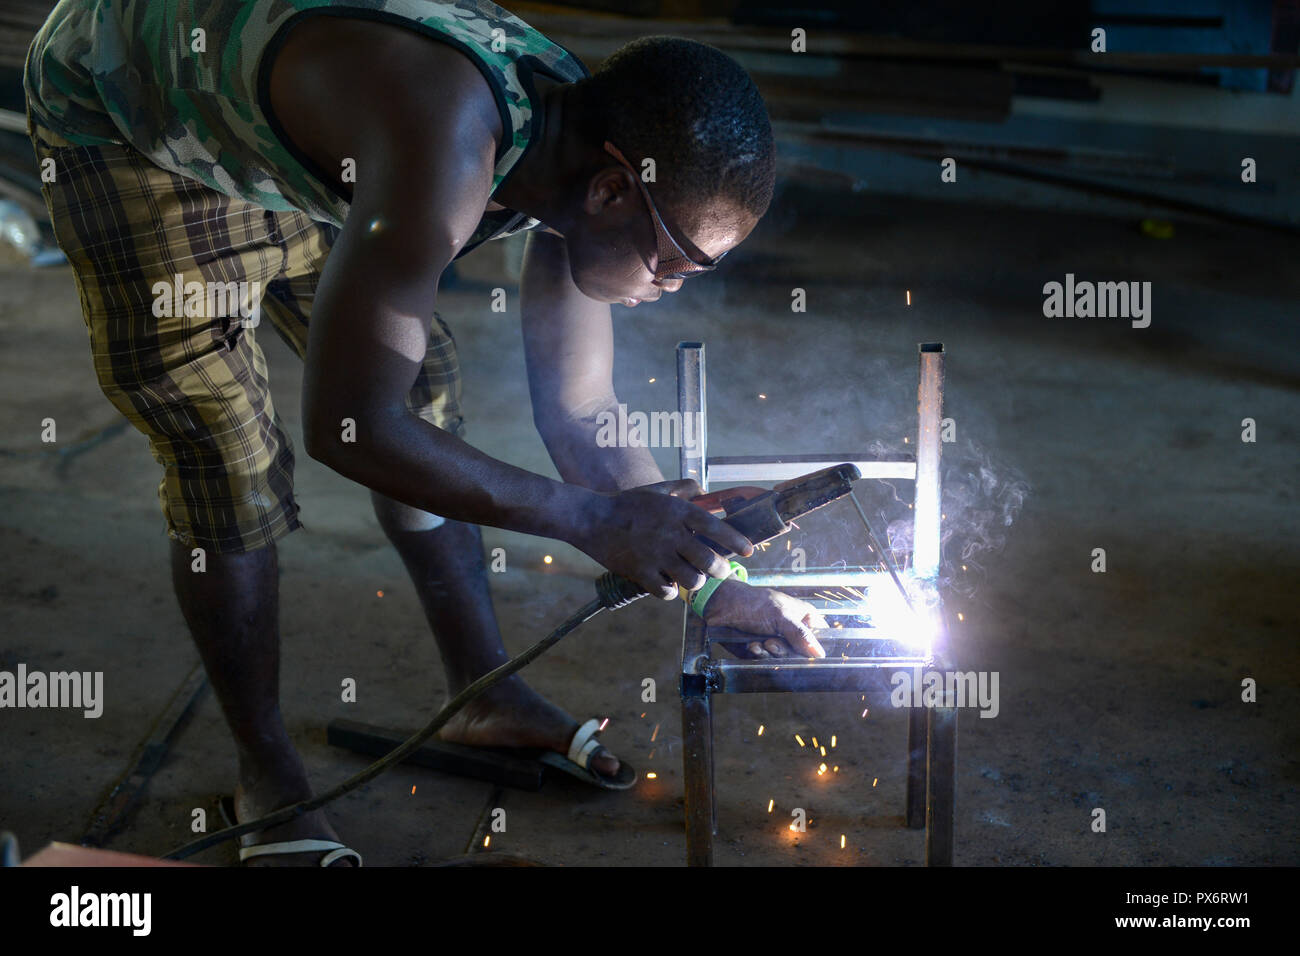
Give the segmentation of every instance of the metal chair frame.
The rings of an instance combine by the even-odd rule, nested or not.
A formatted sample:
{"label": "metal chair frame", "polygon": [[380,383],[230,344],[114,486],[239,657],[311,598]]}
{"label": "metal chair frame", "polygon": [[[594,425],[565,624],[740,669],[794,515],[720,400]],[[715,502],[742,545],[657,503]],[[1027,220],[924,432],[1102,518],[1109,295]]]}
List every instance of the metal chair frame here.
{"label": "metal chair frame", "polygon": [[[918,421],[915,458],[881,460],[868,456],[805,455],[776,457],[710,457],[707,453],[707,411],[704,343],[684,342],[677,346],[678,409],[684,423],[696,416],[696,442],[680,450],[680,477],[694,478],[707,493],[711,482],[758,484],[783,481],[845,461],[853,461],[865,478],[915,481],[913,559],[909,571],[933,597],[940,632],[928,655],[887,652],[885,656],[835,656],[814,660],[713,658],[710,651],[717,637],[690,609],[685,610],[679,690],[681,696],[687,861],[690,866],[711,866],[717,825],[714,776],[713,695],[720,694],[783,692],[877,691],[888,687],[890,675],[905,668],[947,668],[947,642],[937,584],[941,533],[940,472],[944,355],[941,343],[919,345]],[[911,707],[909,721],[905,819],[907,828],[926,830],[925,861],[929,866],[952,864],[957,722],[956,706]],[[750,571],[749,584],[762,587],[859,587],[869,596],[873,587],[896,587],[887,573],[838,571],[770,572]],[[851,648],[894,648],[889,634],[859,629],[821,632]]]}

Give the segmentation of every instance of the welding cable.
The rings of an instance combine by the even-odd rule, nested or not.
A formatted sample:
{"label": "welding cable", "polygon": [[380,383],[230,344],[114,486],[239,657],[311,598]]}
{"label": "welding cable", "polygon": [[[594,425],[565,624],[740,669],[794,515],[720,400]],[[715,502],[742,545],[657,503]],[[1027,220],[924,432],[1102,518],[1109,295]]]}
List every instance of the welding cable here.
{"label": "welding cable", "polygon": [[[165,855],[162,859],[184,859],[204,849],[248,833],[276,826],[323,806],[379,776],[411,754],[438,731],[468,703],[533,661],[565,636],[604,610],[620,609],[648,594],[634,582],[607,571],[595,580],[596,597],[535,645],[478,679],[452,698],[424,728],[379,760],[324,794],[280,809],[258,819],[228,827],[185,844]],[[850,483],[862,476],[851,463],[819,471],[754,498],[734,513],[727,512],[726,522],[757,546],[789,530],[788,520],[817,509],[851,491]],[[723,557],[731,553],[703,539]]]}
{"label": "welding cable", "polygon": [[532,662],[570,633],[604,610],[621,608],[648,595],[637,584],[607,571],[596,580],[597,597],[582,607],[548,635],[515,657],[474,681],[448,702],[427,725],[385,756],[330,790],[313,798],[284,807],[262,817],[207,834],[164,855],[162,859],[181,860],[210,847],[245,834],[283,824],[301,815],[320,808],[382,774],[403,760],[435,734],[465,705]]}

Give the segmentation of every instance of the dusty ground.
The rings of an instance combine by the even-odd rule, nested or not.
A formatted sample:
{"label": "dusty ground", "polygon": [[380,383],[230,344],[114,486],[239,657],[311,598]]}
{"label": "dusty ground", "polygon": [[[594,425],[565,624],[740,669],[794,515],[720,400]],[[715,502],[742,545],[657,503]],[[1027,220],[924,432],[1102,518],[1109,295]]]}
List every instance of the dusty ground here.
{"label": "dusty ground", "polygon": [[[673,344],[695,337],[708,342],[712,449],[719,454],[848,450],[880,437],[896,445],[914,409],[915,343],[941,339],[949,352],[947,411],[1003,476],[1021,472],[1032,491],[1001,552],[979,558],[985,573],[958,579],[976,591],[950,597],[962,663],[1000,673],[1001,715],[989,721],[964,711],[959,746],[957,863],[980,865],[1296,864],[1298,667],[1295,648],[1297,403],[1297,242],[1219,226],[1181,224],[1170,241],[1146,239],[1127,221],[993,208],[791,194],[718,276],[693,281],[670,301],[617,314],[619,396],[635,410],[672,408]],[[99,721],[59,711],[0,711],[0,827],[15,830],[27,854],[53,839],[77,840],[90,812],[196,660],[169,585],[154,463],[140,434],[122,430],[70,457],[39,443],[40,420],[55,417],[61,448],[116,422],[93,379],[70,273],[2,265],[0,304],[0,668],[104,670],[107,704]],[[425,864],[463,852],[486,808],[504,806],[509,826],[492,847],[554,864],[673,865],[683,861],[679,718],[673,679],[681,612],[648,601],[590,624],[529,670],[531,681],[576,713],[610,716],[606,740],[641,770],[659,774],[629,794],[602,794],[565,781],[492,799],[492,786],[415,769],[396,770],[336,804],[334,822],[371,865]],[[364,763],[325,744],[324,725],[335,716],[414,728],[445,698],[436,654],[396,555],[387,548],[362,491],[300,454],[297,481],[307,529],[281,543],[285,713],[317,785],[330,785]],[[918,864],[924,838],[901,828],[905,719],[878,699],[863,720],[858,695],[731,697],[718,706],[719,864]],[[501,252],[484,253],[440,306],[460,342],[472,442],[509,462],[553,474],[530,420],[513,290],[508,315],[488,309]],[[233,751],[211,694],[204,697],[114,848],[157,854],[189,838],[190,813],[233,785]],[[588,596],[594,565],[567,545],[487,530],[487,545],[506,547],[509,569],[492,580],[509,647],[517,652]],[[1118,319],[1044,319],[1041,285],[1065,276],[1154,282],[1153,324],[1141,331]],[[299,364],[271,334],[263,334],[277,402],[299,445]],[[837,736],[837,773],[820,778],[793,734]],[[806,807],[814,826],[797,839],[786,827],[791,807]],[[808,290],[808,313],[790,313],[793,286]],[[339,702],[342,678],[358,680],[358,702]],[[1258,681],[1258,703],[1240,702],[1242,678]],[[642,678],[657,678],[658,702],[641,703]],[[1106,809],[1108,832],[1090,832],[1093,807]],[[1241,442],[1242,418],[1258,421],[1258,442]],[[1095,547],[1106,548],[1108,573],[1090,572]],[[222,847],[200,859],[229,862]]]}

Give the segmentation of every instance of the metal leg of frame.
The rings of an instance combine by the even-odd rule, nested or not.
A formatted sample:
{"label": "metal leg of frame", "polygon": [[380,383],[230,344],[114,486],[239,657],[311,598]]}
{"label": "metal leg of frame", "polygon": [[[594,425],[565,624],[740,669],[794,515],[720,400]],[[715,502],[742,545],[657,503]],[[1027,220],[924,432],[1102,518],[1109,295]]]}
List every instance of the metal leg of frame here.
{"label": "metal leg of frame", "polygon": [[706,734],[709,795],[709,816],[710,834],[715,837],[718,831],[717,822],[717,809],[716,766],[714,743],[714,726],[711,696],[706,695],[704,713],[706,724],[705,730]]}
{"label": "metal leg of frame", "polygon": [[956,743],[958,710],[954,707],[927,708],[929,727],[928,795],[926,813],[926,866],[951,866],[953,861],[956,762]]}
{"label": "metal leg of frame", "polygon": [[913,570],[916,576],[935,585],[937,581],[941,559],[941,466],[942,446],[941,437],[944,385],[944,351],[941,343],[922,343],[919,348],[918,423],[915,495],[914,499]]}
{"label": "metal leg of frame", "polygon": [[[698,665],[709,653],[702,623],[686,610],[683,637],[681,698],[687,863],[691,866],[713,866],[713,836],[716,831],[712,718],[710,691]],[[698,480],[702,490],[707,491],[707,430],[704,344],[697,342],[681,342],[676,349],[677,369],[678,408],[682,415],[684,437],[688,430],[694,441],[684,440],[679,453],[680,477]]]}
{"label": "metal leg of frame", "polygon": [[[932,594],[937,593],[938,574],[941,561],[941,534],[942,504],[941,471],[944,380],[944,349],[941,343],[921,343],[919,353],[917,468],[914,506],[913,569]],[[926,862],[928,866],[952,865],[953,847],[957,711],[955,707],[925,708],[926,744],[924,779],[925,794]],[[909,764],[908,825],[913,825],[917,808],[914,804],[913,774],[921,771]],[[946,634],[937,638],[936,660],[948,661]],[[920,726],[909,724],[909,735],[921,736]],[[917,759],[915,746],[910,755],[910,764]]]}
{"label": "metal leg of frame", "polygon": [[926,708],[914,707],[909,710],[908,738],[907,785],[905,818],[907,828],[920,829],[926,826],[928,744],[927,713]]}
{"label": "metal leg of frame", "polygon": [[715,815],[713,781],[713,751],[711,703],[708,693],[698,696],[682,696],[682,723],[687,862],[689,866],[713,866],[713,841]]}

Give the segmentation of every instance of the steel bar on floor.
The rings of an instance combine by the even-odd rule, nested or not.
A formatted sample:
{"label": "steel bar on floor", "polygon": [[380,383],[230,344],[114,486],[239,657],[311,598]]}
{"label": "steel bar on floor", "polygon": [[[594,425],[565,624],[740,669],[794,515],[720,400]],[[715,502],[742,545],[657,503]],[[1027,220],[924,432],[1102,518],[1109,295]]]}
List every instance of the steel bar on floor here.
{"label": "steel bar on floor", "polygon": [[148,735],[138,746],[124,772],[109,788],[91,815],[81,844],[100,848],[124,825],[146,788],[151,777],[161,765],[178,730],[207,686],[206,674],[201,663],[196,662],[151,727]]}

